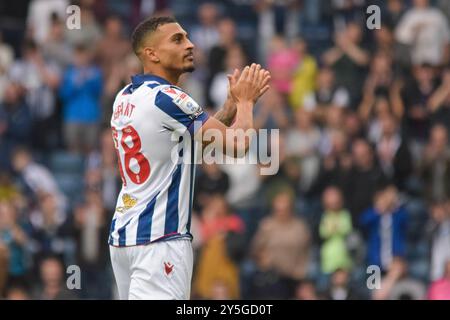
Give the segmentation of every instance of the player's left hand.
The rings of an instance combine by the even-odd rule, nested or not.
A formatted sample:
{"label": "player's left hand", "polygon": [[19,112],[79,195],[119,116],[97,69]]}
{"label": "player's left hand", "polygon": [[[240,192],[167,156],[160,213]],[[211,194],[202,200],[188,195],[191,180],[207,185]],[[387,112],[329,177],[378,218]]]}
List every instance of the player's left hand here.
{"label": "player's left hand", "polygon": [[[256,98],[258,99],[266,92],[267,92],[270,87],[269,82],[271,77],[270,76],[270,72],[262,68],[260,68],[255,75],[257,79],[255,80],[260,81],[260,92],[258,97]],[[233,98],[232,93],[232,89],[237,83],[241,74],[241,72],[239,69],[235,69],[232,75],[228,74],[227,77],[229,81],[228,95],[228,99],[232,99],[235,101],[237,100]]]}

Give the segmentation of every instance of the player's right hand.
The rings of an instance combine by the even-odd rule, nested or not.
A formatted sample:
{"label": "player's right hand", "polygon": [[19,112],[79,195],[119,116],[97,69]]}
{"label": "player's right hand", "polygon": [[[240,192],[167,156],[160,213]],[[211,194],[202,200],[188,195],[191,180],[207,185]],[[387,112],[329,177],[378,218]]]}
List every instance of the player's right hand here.
{"label": "player's right hand", "polygon": [[253,104],[269,89],[270,73],[266,70],[261,67],[261,65],[253,63],[251,66],[246,66],[240,75],[238,70],[235,71],[233,75],[229,76],[230,88],[229,88],[231,96],[236,103],[247,103],[249,102]]}

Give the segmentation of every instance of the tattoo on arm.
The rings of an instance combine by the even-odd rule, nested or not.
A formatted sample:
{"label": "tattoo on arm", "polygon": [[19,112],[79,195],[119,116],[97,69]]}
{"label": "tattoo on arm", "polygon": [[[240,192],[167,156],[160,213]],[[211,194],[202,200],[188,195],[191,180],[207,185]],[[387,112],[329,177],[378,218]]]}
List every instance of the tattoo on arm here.
{"label": "tattoo on arm", "polygon": [[232,99],[227,99],[224,105],[214,116],[214,118],[215,118],[224,124],[224,125],[229,126],[231,125],[236,114],[236,107],[233,102]]}

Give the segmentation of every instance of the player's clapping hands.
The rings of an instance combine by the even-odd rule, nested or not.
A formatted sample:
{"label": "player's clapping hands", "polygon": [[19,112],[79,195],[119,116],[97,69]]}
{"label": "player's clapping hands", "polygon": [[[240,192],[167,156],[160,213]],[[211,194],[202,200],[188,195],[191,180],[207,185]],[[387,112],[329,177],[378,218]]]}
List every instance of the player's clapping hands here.
{"label": "player's clapping hands", "polygon": [[245,103],[249,102],[254,104],[269,88],[270,72],[262,68],[261,65],[253,63],[251,66],[246,66],[242,72],[236,69],[233,74],[228,76],[229,80],[229,93],[236,104],[237,103]]}

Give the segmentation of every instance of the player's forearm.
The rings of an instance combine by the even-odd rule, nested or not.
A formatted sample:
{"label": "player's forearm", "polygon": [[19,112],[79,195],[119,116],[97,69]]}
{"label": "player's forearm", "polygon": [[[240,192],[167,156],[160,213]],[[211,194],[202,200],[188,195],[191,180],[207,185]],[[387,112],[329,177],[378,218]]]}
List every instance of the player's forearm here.
{"label": "player's forearm", "polygon": [[[232,157],[244,157],[250,145],[250,137],[248,129],[254,128],[253,113],[253,103],[249,101],[250,102],[244,102],[234,105],[234,110],[224,109],[213,117],[215,121],[220,121],[223,126],[220,136],[222,137],[218,143],[217,138],[217,131],[208,131],[216,128],[208,128],[208,124],[206,124],[206,128],[199,131],[196,139],[201,140],[204,148],[206,148],[210,143],[214,142],[215,148],[222,151],[222,153]],[[217,116],[230,123],[235,118],[234,123],[230,126],[218,119]],[[227,119],[231,117],[231,121]]]}
{"label": "player's forearm", "polygon": [[234,124],[229,128],[233,129],[239,129],[246,130],[251,129],[254,127],[253,120],[253,103],[251,102],[241,102],[237,104],[236,109],[236,120]]}
{"label": "player's forearm", "polygon": [[229,127],[232,123],[236,115],[237,109],[235,104],[233,100],[229,97],[226,101],[222,108],[214,115],[214,117],[225,125]]}
{"label": "player's forearm", "polygon": [[249,102],[243,102],[237,104],[236,109],[236,120],[230,128],[229,130],[234,130],[232,142],[227,140],[227,150],[230,150],[230,143],[234,147],[232,148],[233,152],[237,154],[237,157],[243,156],[248,151],[250,143],[250,135],[247,134],[249,129],[254,129],[253,112],[253,103]]}
{"label": "player's forearm", "polygon": [[[249,102],[241,102],[236,105],[232,99],[228,98],[221,110],[220,110],[213,116],[229,128],[228,130],[235,130],[232,135],[232,139],[226,139],[223,152],[231,156],[240,155],[244,155],[248,150],[250,143],[250,138],[246,134],[247,130],[254,128],[253,113],[253,103]],[[232,149],[233,154],[229,153]],[[233,123],[234,118],[237,120]]]}

